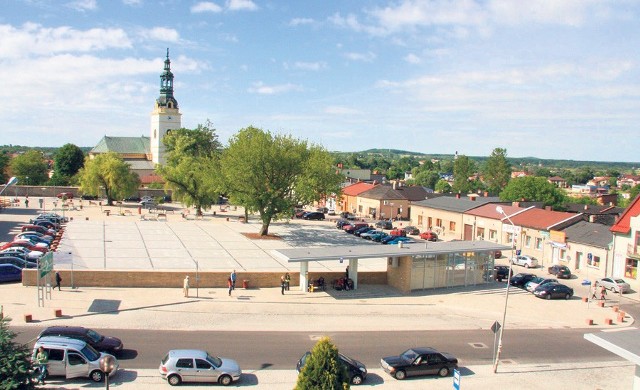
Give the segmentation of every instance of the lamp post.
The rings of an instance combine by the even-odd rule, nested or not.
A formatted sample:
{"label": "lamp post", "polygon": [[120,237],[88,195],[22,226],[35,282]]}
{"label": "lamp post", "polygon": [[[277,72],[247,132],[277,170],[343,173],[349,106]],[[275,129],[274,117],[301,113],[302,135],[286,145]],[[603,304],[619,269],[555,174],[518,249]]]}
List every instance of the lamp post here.
{"label": "lamp post", "polygon": [[110,355],[104,355],[99,361],[100,368],[103,372],[105,376],[105,385],[107,390],[109,389],[109,377],[111,373],[115,368],[115,366],[116,362],[114,357]]}
{"label": "lamp post", "polygon": [[[510,288],[510,280],[512,272],[512,262],[510,258],[509,263],[509,268],[507,276],[507,283],[505,297],[505,302],[503,316],[502,325],[500,329],[498,345],[498,349],[494,363],[493,372],[496,374],[502,349],[503,332],[504,333],[506,318],[508,301]],[[497,206],[496,211],[504,216],[512,226],[512,232],[511,259],[514,255],[515,241],[515,225],[509,217],[501,206]]]}
{"label": "lamp post", "polygon": [[18,179],[15,177],[11,177],[7,183],[5,184],[3,189],[1,190],[0,191],[0,196],[9,186],[14,185],[18,182]]}

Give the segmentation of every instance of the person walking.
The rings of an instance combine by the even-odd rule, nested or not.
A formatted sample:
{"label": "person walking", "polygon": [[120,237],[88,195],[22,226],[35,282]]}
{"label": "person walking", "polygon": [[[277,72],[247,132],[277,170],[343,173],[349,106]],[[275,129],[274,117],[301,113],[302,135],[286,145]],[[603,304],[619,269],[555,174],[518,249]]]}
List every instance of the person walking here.
{"label": "person walking", "polygon": [[602,300],[606,300],[607,290],[605,287],[606,286],[600,286],[600,299]]}
{"label": "person walking", "polygon": [[227,281],[228,285],[228,295],[231,296],[231,293],[234,288],[232,279],[230,276]]}
{"label": "person walking", "polygon": [[287,272],[285,275],[285,290],[288,291],[290,290],[290,286],[291,278],[290,274]]}
{"label": "person walking", "polygon": [[61,285],[62,279],[59,272],[57,271],[55,274],[55,278],[56,284],[54,288],[55,290],[56,286],[61,292]]}
{"label": "person walking", "polygon": [[26,208],[30,207],[27,205],[29,205],[29,201],[28,197],[26,197],[24,202],[25,204],[25,208]]}
{"label": "person walking", "polygon": [[187,275],[184,280],[183,283],[183,292],[185,297],[188,297],[189,295],[189,286],[190,288],[189,281],[189,276]]}
{"label": "person walking", "polygon": [[48,354],[42,346],[40,346],[36,355],[35,361],[38,366],[40,372],[38,378],[38,382],[43,385],[45,384],[45,379],[48,373],[47,368],[49,358]]}
{"label": "person walking", "polygon": [[232,286],[232,290],[235,290],[236,279],[237,279],[236,271],[235,268],[231,274],[230,273],[230,278]]}
{"label": "person walking", "polygon": [[281,294],[284,295],[285,288],[286,284],[285,280],[285,276],[283,276],[285,275],[281,276]]}

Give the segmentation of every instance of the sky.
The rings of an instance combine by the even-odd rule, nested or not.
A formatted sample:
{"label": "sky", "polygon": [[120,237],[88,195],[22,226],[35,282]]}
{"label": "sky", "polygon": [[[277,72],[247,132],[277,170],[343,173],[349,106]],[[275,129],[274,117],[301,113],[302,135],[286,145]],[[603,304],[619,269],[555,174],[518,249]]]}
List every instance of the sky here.
{"label": "sky", "polygon": [[210,119],[223,145],[240,129],[252,126],[322,145],[329,151],[358,151],[373,148],[393,148],[428,154],[490,155],[495,148],[506,148],[508,157],[640,162],[640,2],[633,0],[314,0],[60,0],[0,0],[0,144],[59,147],[67,143],[94,147],[103,136],[149,136],[151,110],[159,94],[160,78],[168,47],[174,77],[174,95],[180,106],[183,127],[194,128]]}

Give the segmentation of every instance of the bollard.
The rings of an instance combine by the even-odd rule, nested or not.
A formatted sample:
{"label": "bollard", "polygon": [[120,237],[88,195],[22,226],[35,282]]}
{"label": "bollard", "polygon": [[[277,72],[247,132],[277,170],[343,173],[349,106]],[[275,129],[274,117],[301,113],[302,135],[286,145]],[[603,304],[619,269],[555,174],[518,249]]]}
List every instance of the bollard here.
{"label": "bollard", "polygon": [[607,325],[612,325],[612,319],[610,318],[605,318],[604,322],[606,326]]}
{"label": "bollard", "polygon": [[586,324],[589,325],[593,325],[593,319],[586,319]]}
{"label": "bollard", "polygon": [[33,318],[31,314],[25,314],[24,317],[25,322],[28,323],[32,322],[33,320]]}
{"label": "bollard", "polygon": [[582,302],[588,302],[588,297],[582,297]]}
{"label": "bollard", "polygon": [[60,318],[58,317],[62,317],[62,310],[60,309],[55,309],[54,312],[55,317]]}
{"label": "bollard", "polygon": [[619,306],[615,305],[617,306],[613,306],[612,308],[614,313],[619,311]]}

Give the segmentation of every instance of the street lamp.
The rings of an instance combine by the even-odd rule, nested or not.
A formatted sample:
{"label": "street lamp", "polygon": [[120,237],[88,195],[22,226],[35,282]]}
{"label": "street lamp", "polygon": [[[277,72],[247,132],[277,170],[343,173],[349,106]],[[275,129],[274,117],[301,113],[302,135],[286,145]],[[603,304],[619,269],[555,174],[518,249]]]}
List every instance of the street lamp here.
{"label": "street lamp", "polygon": [[502,349],[502,345],[503,335],[505,327],[507,308],[508,301],[510,288],[510,280],[512,272],[512,259],[514,255],[515,241],[515,225],[509,217],[501,206],[497,206],[496,211],[504,216],[512,226],[512,233],[511,258],[509,261],[509,269],[507,275],[507,282],[505,298],[505,302],[503,316],[502,326],[500,330],[498,345],[498,349],[494,363],[493,372],[496,373],[498,367],[500,356]]}
{"label": "street lamp", "polygon": [[0,196],[9,186],[14,185],[18,182],[18,179],[15,177],[11,177],[7,183],[5,184],[3,189],[1,190],[0,191]]}
{"label": "street lamp", "polygon": [[103,372],[105,376],[105,383],[106,387],[104,387],[108,390],[109,388],[109,378],[110,374],[114,371],[116,364],[115,358],[113,356],[109,355],[104,355],[99,361],[100,368]]}

